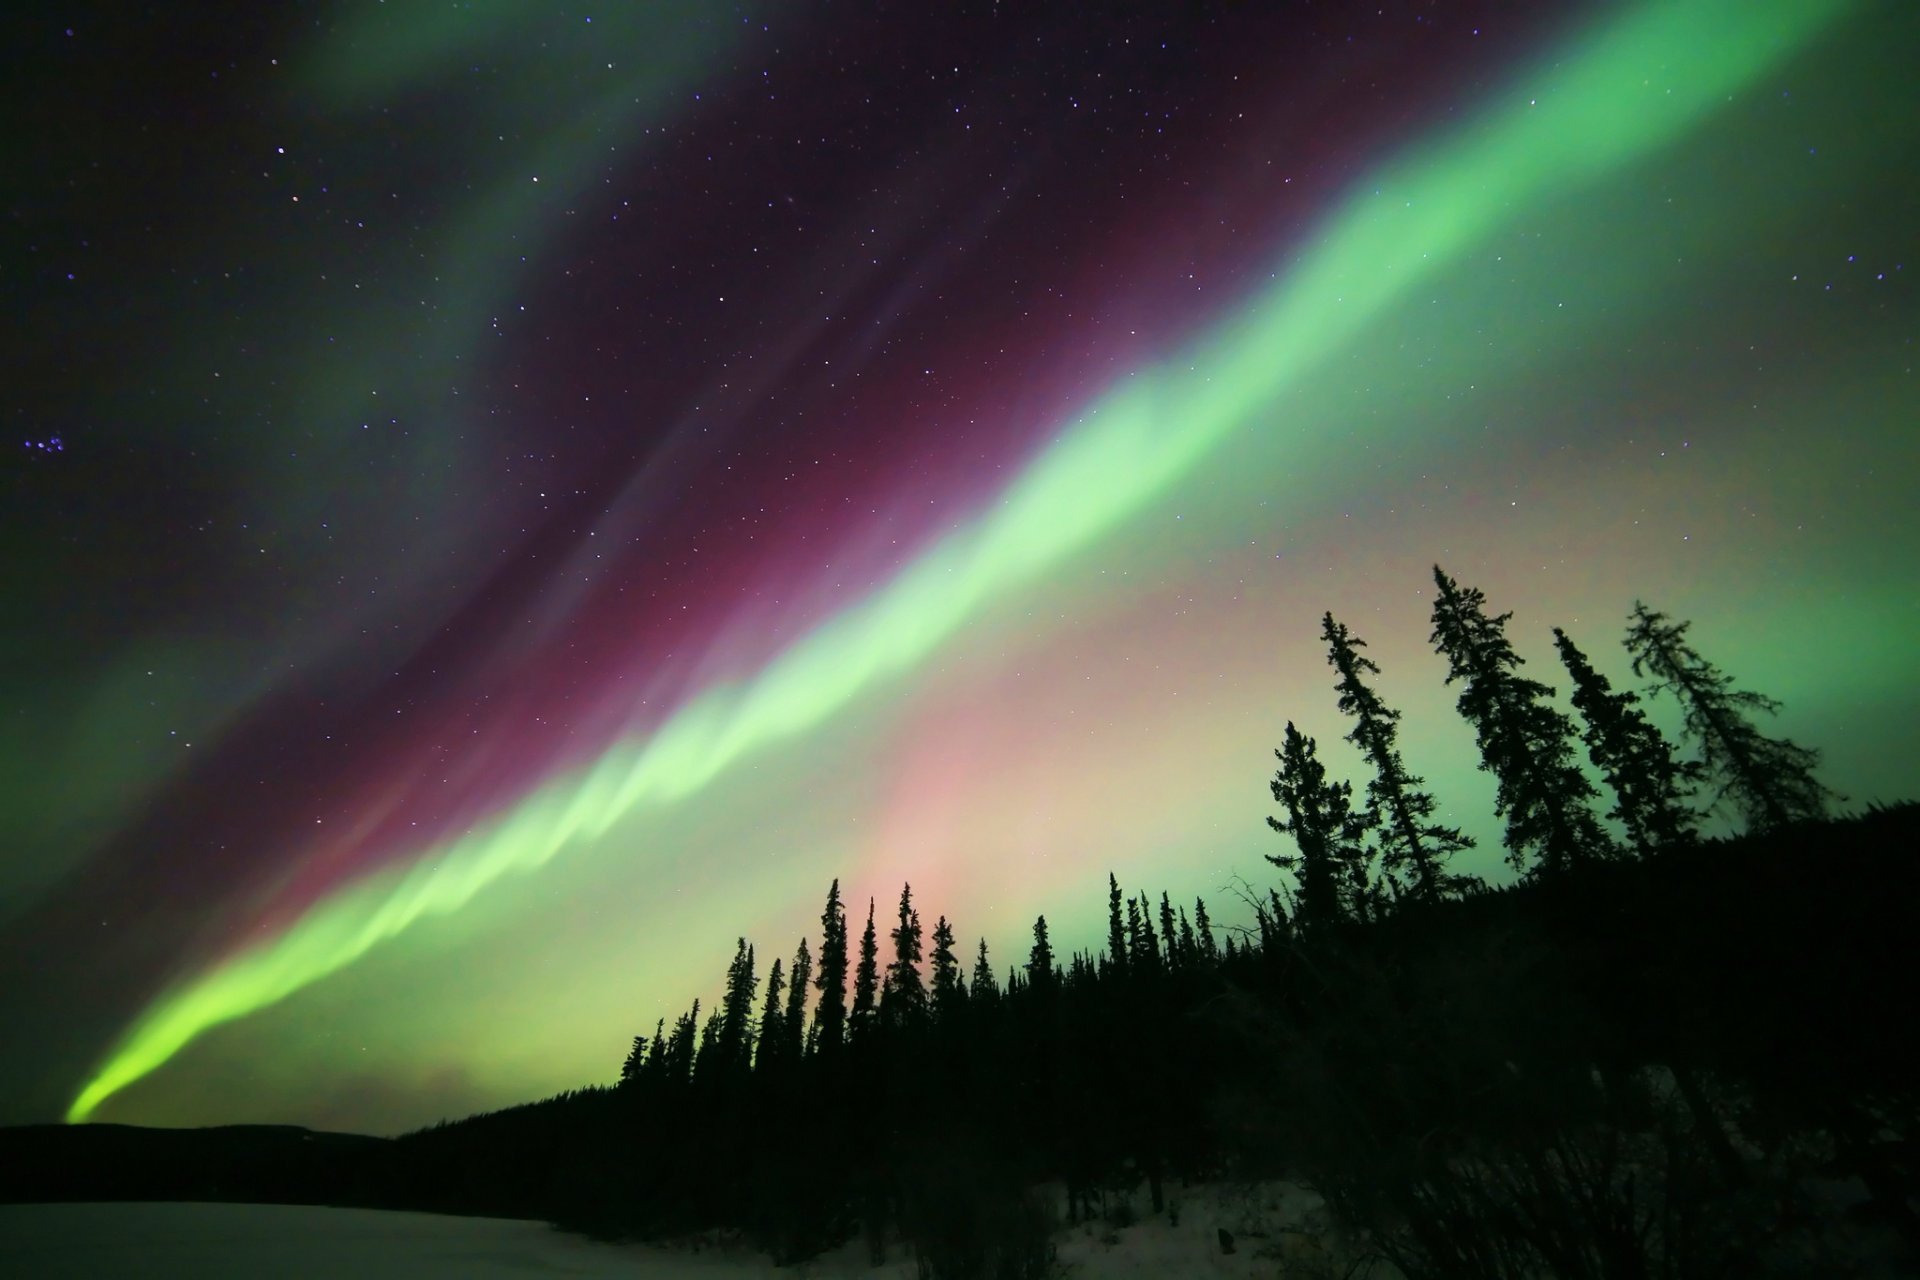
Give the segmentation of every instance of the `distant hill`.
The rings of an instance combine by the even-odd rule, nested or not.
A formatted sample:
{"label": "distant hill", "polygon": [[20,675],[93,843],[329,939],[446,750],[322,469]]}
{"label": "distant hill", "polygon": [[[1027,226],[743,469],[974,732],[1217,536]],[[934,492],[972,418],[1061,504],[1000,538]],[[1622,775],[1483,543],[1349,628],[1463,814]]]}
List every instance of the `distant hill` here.
{"label": "distant hill", "polygon": [[243,1125],[190,1129],[165,1129],[113,1124],[35,1125],[0,1129],[0,1202],[155,1200],[364,1205],[378,1204],[390,1184],[387,1176],[389,1140],[365,1135],[318,1132],[295,1126]]}

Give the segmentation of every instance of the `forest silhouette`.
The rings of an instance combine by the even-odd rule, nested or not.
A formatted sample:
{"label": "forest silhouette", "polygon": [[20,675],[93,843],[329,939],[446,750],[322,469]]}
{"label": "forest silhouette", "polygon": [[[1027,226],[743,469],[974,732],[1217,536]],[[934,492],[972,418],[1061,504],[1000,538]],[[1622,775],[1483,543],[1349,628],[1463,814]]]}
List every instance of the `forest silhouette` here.
{"label": "forest silhouette", "polygon": [[[1339,711],[1369,775],[1362,785],[1330,779],[1314,738],[1285,722],[1272,783],[1275,884],[1228,887],[1252,923],[1227,929],[1208,905],[1107,880],[1105,948],[1058,954],[1043,914],[1023,955],[996,958],[904,885],[896,902],[849,904],[832,882],[814,934],[774,957],[737,938],[717,1005],[663,1016],[635,1037],[617,1081],[383,1141],[329,1146],[319,1172],[223,1176],[176,1161],[167,1193],[216,1197],[304,1199],[546,1219],[608,1238],[669,1239],[719,1231],[796,1263],[863,1234],[876,1259],[904,1247],[927,1278],[1051,1275],[1056,1222],[1176,1213],[1173,1187],[1198,1181],[1293,1179],[1320,1193],[1353,1258],[1386,1260],[1407,1277],[1842,1275],[1849,1233],[1871,1232],[1920,1261],[1919,1038],[1912,1037],[1918,805],[1875,806],[1848,817],[1817,776],[1818,752],[1764,732],[1777,703],[1737,684],[1692,645],[1688,625],[1636,603],[1622,641],[1643,691],[1616,690],[1563,629],[1552,630],[1570,697],[1533,678],[1483,594],[1436,569],[1431,642],[1493,782],[1510,882],[1493,887],[1453,866],[1473,844],[1399,754],[1399,713],[1381,695],[1364,640],[1328,613],[1321,625]],[[53,1130],[13,1130],[6,1199],[62,1198],[120,1165],[111,1195],[150,1195],[167,1177],[129,1169],[143,1157],[103,1128],[85,1151]],[[1671,741],[1647,714],[1649,699],[1674,701],[1683,731]],[[1736,834],[1702,837],[1717,812]]]}

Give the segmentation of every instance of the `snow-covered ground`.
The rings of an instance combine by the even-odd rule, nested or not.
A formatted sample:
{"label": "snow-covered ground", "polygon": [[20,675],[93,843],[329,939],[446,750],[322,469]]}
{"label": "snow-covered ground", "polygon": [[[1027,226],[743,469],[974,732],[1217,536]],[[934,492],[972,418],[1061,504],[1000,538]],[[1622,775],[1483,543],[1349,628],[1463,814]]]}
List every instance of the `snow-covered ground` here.
{"label": "snow-covered ground", "polygon": [[285,1280],[445,1280],[527,1276],[715,1280],[760,1273],[749,1259],[600,1244],[556,1231],[542,1222],[304,1206],[184,1203],[114,1203],[100,1204],[0,1205],[0,1275],[47,1280],[140,1276],[144,1280],[221,1280],[226,1277],[273,1277]]}
{"label": "snow-covered ground", "polygon": [[[255,1276],[291,1280],[345,1277],[349,1280],[490,1280],[501,1277],[621,1277],[630,1280],[737,1280],[758,1276],[885,1280],[914,1276],[913,1263],[897,1248],[889,1264],[872,1268],[860,1240],[804,1265],[780,1270],[755,1253],[721,1248],[668,1248],[597,1243],[528,1221],[296,1206],[183,1203],[0,1205],[0,1275],[50,1280],[135,1276],[148,1280],[208,1280]],[[1163,1214],[1118,1230],[1103,1223],[1063,1228],[1057,1239],[1067,1276],[1089,1280],[1274,1277],[1317,1254],[1316,1236],[1280,1228],[1313,1222],[1315,1206],[1309,1194],[1279,1185],[1242,1191],[1221,1188],[1169,1189],[1179,1226]],[[1222,1253],[1218,1233],[1222,1227],[1234,1233],[1234,1253]],[[1133,1200],[1144,1213],[1145,1196]]]}
{"label": "snow-covered ground", "polygon": [[[1131,1202],[1143,1219],[1120,1231],[1100,1222],[1064,1228],[1057,1238],[1067,1277],[1089,1280],[1145,1280],[1149,1277],[1252,1278],[1346,1276],[1346,1252],[1328,1224],[1318,1195],[1287,1182],[1249,1185],[1216,1184],[1167,1188],[1167,1213],[1147,1217],[1147,1196],[1135,1193]],[[1382,1263],[1370,1271],[1363,1268],[1352,1274],[1384,1280],[1399,1274]],[[1234,1253],[1222,1253],[1220,1231],[1231,1234]]]}

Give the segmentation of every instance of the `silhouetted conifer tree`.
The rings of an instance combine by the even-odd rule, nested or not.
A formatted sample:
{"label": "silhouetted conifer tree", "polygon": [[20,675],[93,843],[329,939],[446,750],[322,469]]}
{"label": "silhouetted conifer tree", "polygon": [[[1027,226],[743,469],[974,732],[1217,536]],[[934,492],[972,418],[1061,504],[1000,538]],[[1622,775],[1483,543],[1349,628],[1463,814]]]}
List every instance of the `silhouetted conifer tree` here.
{"label": "silhouetted conifer tree", "polygon": [[1000,995],[1000,988],[990,962],[987,941],[982,937],[979,941],[976,962],[973,970],[971,996],[974,1001],[990,1006],[997,1001]]}
{"label": "silhouetted conifer tree", "polygon": [[1044,915],[1038,916],[1033,927],[1033,942],[1028,959],[1026,977],[1027,983],[1037,992],[1049,992],[1055,988],[1055,963]]}
{"label": "silhouetted conifer tree", "polygon": [[933,948],[931,958],[932,974],[931,991],[934,1014],[944,1024],[949,1024],[965,1002],[966,990],[958,959],[953,950],[954,936],[947,918],[943,915],[938,918],[932,934]]}
{"label": "silhouetted conifer tree", "polygon": [[731,1078],[745,1069],[749,1062],[752,1005],[757,988],[753,947],[742,937],[738,942],[735,956],[729,967],[721,1008],[714,1066],[718,1075]]}
{"label": "silhouetted conifer tree", "polygon": [[786,1046],[781,998],[785,990],[785,978],[781,961],[777,956],[768,976],[757,1041],[756,1067],[766,1069],[778,1063]]}
{"label": "silhouetted conifer tree", "polygon": [[643,1074],[644,1081],[649,1087],[656,1086],[666,1078],[667,1070],[668,1048],[664,1018],[657,1020],[655,1032],[651,1040],[649,1051]]}
{"label": "silhouetted conifer tree", "polygon": [[893,946],[893,957],[884,979],[881,1008],[883,1018],[892,1026],[912,1025],[925,1017],[927,1006],[927,996],[918,966],[923,954],[922,929],[917,910],[912,905],[910,885],[905,885],[900,899],[898,923],[890,935]]}
{"label": "silhouetted conifer tree", "polygon": [[1328,783],[1313,738],[1303,736],[1290,720],[1286,726],[1282,748],[1275,753],[1282,763],[1270,785],[1274,799],[1287,809],[1287,819],[1268,817],[1268,824],[1277,832],[1291,836],[1299,851],[1297,855],[1265,855],[1269,862],[1294,874],[1298,885],[1298,914],[1304,929],[1321,929],[1344,918],[1343,898],[1351,897],[1349,866],[1363,858],[1359,843],[1364,833],[1363,820],[1351,810],[1351,788],[1348,782]]}
{"label": "silhouetted conifer tree", "polygon": [[1457,702],[1458,711],[1476,730],[1483,768],[1497,779],[1496,815],[1505,817],[1508,860],[1517,870],[1527,870],[1530,856],[1538,861],[1534,870],[1550,874],[1614,853],[1588,802],[1598,794],[1574,761],[1575,730],[1569,718],[1549,704],[1553,689],[1516,674],[1523,661],[1504,634],[1511,613],[1488,617],[1483,593],[1478,588],[1462,588],[1436,565],[1434,575],[1439,592],[1433,608],[1431,644],[1450,661],[1447,683],[1466,682]]}
{"label": "silhouetted conifer tree", "polygon": [[1824,817],[1836,795],[1814,777],[1820,754],[1787,740],[1763,736],[1749,717],[1756,713],[1777,714],[1781,704],[1768,696],[1732,688],[1732,678],[1702,657],[1685,639],[1691,622],[1676,622],[1636,601],[1625,643],[1635,676],[1652,676],[1651,693],[1670,693],[1681,703],[1685,739],[1697,744],[1704,774],[1719,785],[1715,803],[1730,803],[1752,830],[1767,831],[1798,821]]}
{"label": "silhouetted conifer tree", "polygon": [[878,982],[877,941],[874,919],[874,901],[870,898],[869,913],[861,941],[849,1027],[851,1035],[859,1035],[871,1030],[875,1017]]}
{"label": "silhouetted conifer tree", "polygon": [[633,1040],[629,1053],[623,1063],[620,1075],[620,1083],[624,1085],[634,1083],[642,1077],[646,1064],[649,1041],[645,1035],[636,1035]]}
{"label": "silhouetted conifer tree", "polygon": [[1238,955],[1234,938],[1230,931],[1226,936],[1222,961],[1223,965],[1231,965],[1237,960]]}
{"label": "silhouetted conifer tree", "polygon": [[[1249,897],[1245,898],[1255,911],[1256,925],[1262,953],[1269,957],[1276,957],[1291,946],[1293,934],[1291,917],[1277,890],[1271,887],[1265,902]],[[1300,901],[1295,895],[1296,907]]]}
{"label": "silhouetted conifer tree", "polygon": [[696,998],[689,1011],[678,1019],[669,1041],[666,1065],[666,1076],[670,1083],[684,1085],[691,1080],[696,1053],[696,1042],[700,1028],[700,1001]]}
{"label": "silhouetted conifer tree", "polygon": [[1292,933],[1290,917],[1276,889],[1269,888],[1269,928],[1270,938],[1263,937],[1263,942],[1268,942],[1277,950],[1290,945]]}
{"label": "silhouetted conifer tree", "polygon": [[1116,978],[1124,978],[1127,972],[1128,948],[1128,936],[1123,929],[1121,910],[1122,894],[1114,874],[1110,872],[1109,881],[1109,932],[1108,953],[1109,963]]}
{"label": "silhouetted conifer tree", "polygon": [[1633,692],[1616,692],[1562,629],[1554,628],[1556,644],[1573,683],[1572,702],[1584,718],[1589,755],[1615,794],[1617,804],[1607,815],[1621,822],[1634,846],[1643,851],[1692,841],[1695,836],[1695,817],[1686,800],[1693,794],[1700,769],[1695,763],[1677,761],[1666,738],[1638,708],[1639,698]]}
{"label": "silhouetted conifer tree", "polygon": [[807,994],[812,976],[812,961],[806,936],[802,936],[797,946],[791,969],[786,1005],[782,1020],[784,1041],[781,1053],[785,1061],[798,1062],[802,1056],[806,1028],[805,1019]]}
{"label": "silhouetted conifer tree", "polygon": [[1163,891],[1159,909],[1160,921],[1161,926],[1159,936],[1163,952],[1163,962],[1166,969],[1170,972],[1176,971],[1180,965],[1180,959],[1177,941],[1175,916],[1168,893]]}
{"label": "silhouetted conifer tree", "polygon": [[831,1055],[845,1042],[847,1009],[848,939],[845,914],[837,877],[832,884],[821,919],[823,934],[819,972],[815,985],[822,995],[815,1013],[816,1051]]}
{"label": "silhouetted conifer tree", "polygon": [[1151,916],[1151,905],[1144,892],[1140,897],[1138,907],[1140,949],[1130,962],[1137,972],[1150,976],[1157,976],[1162,970],[1162,960]]}
{"label": "silhouetted conifer tree", "polygon": [[721,1017],[719,1009],[710,1012],[700,1028],[698,1043],[693,1062],[693,1080],[703,1087],[717,1082],[723,1075],[719,1046]]}
{"label": "silhouetted conifer tree", "polygon": [[1201,959],[1208,964],[1214,964],[1219,961],[1220,955],[1211,923],[1203,898],[1197,897],[1195,907],[1195,922],[1196,938]]}
{"label": "silhouetted conifer tree", "polygon": [[1423,779],[1408,772],[1397,749],[1397,727],[1401,712],[1387,706],[1364,680],[1366,674],[1379,675],[1379,666],[1357,651],[1367,646],[1327,612],[1323,617],[1323,638],[1329,645],[1329,662],[1338,671],[1338,710],[1354,718],[1355,728],[1345,737],[1362,751],[1375,773],[1367,788],[1366,821],[1376,833],[1382,870],[1390,877],[1404,876],[1412,881],[1414,895],[1432,900],[1455,890],[1464,878],[1450,875],[1445,866],[1453,854],[1474,847],[1474,841],[1457,828],[1430,822],[1436,806],[1433,796],[1420,789]]}
{"label": "silhouetted conifer tree", "polygon": [[1141,921],[1138,900],[1130,895],[1126,901],[1126,971],[1134,971],[1140,962],[1142,943],[1140,928]]}
{"label": "silhouetted conifer tree", "polygon": [[1179,951],[1181,966],[1190,969],[1200,962],[1201,957],[1194,930],[1184,907],[1179,909]]}

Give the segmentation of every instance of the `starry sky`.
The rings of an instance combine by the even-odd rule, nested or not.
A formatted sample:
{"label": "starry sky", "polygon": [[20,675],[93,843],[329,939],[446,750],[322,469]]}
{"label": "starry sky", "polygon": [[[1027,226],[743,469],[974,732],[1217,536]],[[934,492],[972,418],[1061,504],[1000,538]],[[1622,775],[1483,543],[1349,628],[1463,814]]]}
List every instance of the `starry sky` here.
{"label": "starry sky", "polygon": [[1410,765],[1481,844],[1463,869],[1501,875],[1492,793],[1427,641],[1433,563],[1487,592],[1537,676],[1559,686],[1549,628],[1563,625],[1616,681],[1631,683],[1615,641],[1636,598],[1695,622],[1693,639],[1741,682],[1785,701],[1777,729],[1824,752],[1824,779],[1858,804],[1911,796],[1920,720],[1916,388],[1920,10],[1888,0],[1664,0],[1646,4],[1058,5],[334,3],[127,12],[36,5],[5,18],[5,340],[0,358],[0,999],[0,1121],[285,1122],[386,1133],[613,1077],[630,1037],[717,987],[737,935],[789,956],[836,875],[850,900],[915,898],[1011,963],[1041,911],[1063,953],[1104,937],[1105,875],[1236,917],[1227,885],[1270,885],[1272,750],[1290,718],[1358,783],[1317,631],[1327,609],[1368,641]]}

